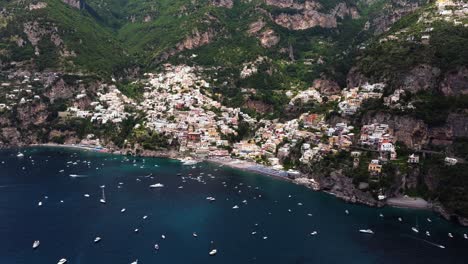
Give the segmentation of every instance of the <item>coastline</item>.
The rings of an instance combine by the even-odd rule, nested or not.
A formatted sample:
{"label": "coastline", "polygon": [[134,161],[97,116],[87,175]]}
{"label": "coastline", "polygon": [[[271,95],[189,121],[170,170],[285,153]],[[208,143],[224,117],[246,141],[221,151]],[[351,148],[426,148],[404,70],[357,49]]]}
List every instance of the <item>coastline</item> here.
{"label": "coastline", "polygon": [[[288,171],[276,170],[268,166],[259,164],[252,162],[238,159],[234,159],[230,157],[218,157],[212,158],[196,158],[194,159],[200,162],[207,162],[240,170],[259,174],[274,178],[288,181],[297,184],[302,185],[314,191],[322,191],[338,198],[346,202],[357,203],[373,207],[376,207],[369,204],[357,201],[358,202],[352,202],[348,199],[332,192],[322,190],[319,184],[314,180],[303,177],[299,177],[295,179],[289,177]],[[403,197],[393,197],[386,200],[384,205],[393,207],[410,209],[427,210],[432,210],[433,208],[431,204],[421,198]],[[73,149],[118,155],[127,155],[124,150],[110,151],[104,147],[89,146],[77,144],[66,144],[46,143],[44,144],[32,144],[28,147],[52,147]],[[175,159],[179,160],[185,157],[178,152],[164,151],[144,151],[137,156]]]}

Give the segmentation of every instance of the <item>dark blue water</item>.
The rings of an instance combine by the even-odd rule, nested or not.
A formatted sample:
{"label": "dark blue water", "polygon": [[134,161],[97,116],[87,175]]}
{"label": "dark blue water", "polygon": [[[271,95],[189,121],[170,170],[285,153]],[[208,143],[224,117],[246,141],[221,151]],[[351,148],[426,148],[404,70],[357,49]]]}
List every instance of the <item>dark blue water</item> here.
{"label": "dark blue water", "polygon": [[[164,159],[134,158],[63,149],[38,148],[22,150],[24,158],[16,158],[16,151],[0,151],[0,263],[56,263],[61,258],[67,258],[69,263],[130,263],[138,258],[138,264],[153,263],[411,263],[468,263],[468,241],[462,237],[468,230],[448,222],[430,212],[389,208],[379,209],[347,204],[327,194],[315,192],[288,182],[206,163],[197,164],[195,168],[183,166],[177,161]],[[105,185],[107,204],[100,204],[101,185]],[[371,228],[376,234],[367,235],[357,232],[363,228]],[[33,240],[41,240],[39,249],[32,250]],[[163,188],[153,189],[148,186],[157,183],[165,184]],[[420,230],[419,235],[410,230],[417,222]],[[215,247],[218,251],[217,256],[209,256],[208,252]],[[100,243],[92,243],[96,236],[103,237]],[[206,200],[207,196],[215,197],[216,201],[211,203]],[[445,245],[444,250],[428,242]],[[156,243],[161,247],[159,251],[153,250]],[[430,238],[424,234],[427,229],[431,232]],[[448,238],[448,232],[452,232],[455,238]],[[73,178],[70,174],[84,175]],[[314,236],[310,235],[314,231],[319,233]],[[126,207],[126,213],[119,212]],[[232,209],[237,204],[240,209]],[[402,216],[403,222],[397,221]]]}

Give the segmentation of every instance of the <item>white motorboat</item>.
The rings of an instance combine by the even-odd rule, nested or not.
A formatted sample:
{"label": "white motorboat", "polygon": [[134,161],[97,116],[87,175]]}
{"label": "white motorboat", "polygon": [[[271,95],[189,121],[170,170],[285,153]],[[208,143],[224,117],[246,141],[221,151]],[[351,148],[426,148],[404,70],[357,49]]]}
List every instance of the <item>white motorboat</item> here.
{"label": "white motorboat", "polygon": [[33,242],[33,244],[32,248],[35,249],[39,247],[40,243],[40,242],[41,241],[37,240]]}
{"label": "white motorboat", "polygon": [[240,206],[236,205],[231,208],[233,209],[238,209],[239,207]]}
{"label": "white motorboat", "polygon": [[67,263],[67,259],[63,258],[59,260],[57,264],[63,264]]}
{"label": "white motorboat", "polygon": [[103,186],[102,188],[102,196],[100,200],[100,204],[101,203],[105,204],[106,202],[105,195],[105,191]]}
{"label": "white motorboat", "polygon": [[164,185],[160,183],[157,183],[152,185],[148,186],[151,188],[160,188],[164,187]]}
{"label": "white motorboat", "polygon": [[84,197],[89,198],[91,196],[88,194],[84,194]]}
{"label": "white motorboat", "polygon": [[451,239],[452,238],[454,237],[452,233],[448,233],[448,235]]}
{"label": "white motorboat", "polygon": [[17,157],[20,158],[24,157],[24,154],[20,152],[18,152]]}
{"label": "white motorboat", "polygon": [[39,207],[43,205],[44,204],[40,201],[39,203],[38,201],[38,205]]}
{"label": "white motorboat", "polygon": [[310,233],[312,234],[310,235],[314,236],[318,234],[318,232],[316,231],[314,231]]}
{"label": "white motorboat", "polygon": [[195,232],[193,232],[192,236],[193,234],[193,237],[198,237],[197,233]]}
{"label": "white motorboat", "polygon": [[468,235],[466,233],[463,235],[464,239],[468,239]]}
{"label": "white motorboat", "polygon": [[144,220],[148,218],[149,217],[146,215],[141,218]]}
{"label": "white motorboat", "polygon": [[154,247],[155,250],[159,250],[159,248],[160,248],[158,244],[155,244]]}
{"label": "white motorboat", "polygon": [[217,254],[217,249],[212,249],[209,253],[210,256],[213,256]]}
{"label": "white motorboat", "polygon": [[347,210],[345,210],[345,212],[348,216],[349,215],[349,211]]}
{"label": "white motorboat", "polygon": [[133,264],[138,264],[138,259],[132,262],[130,263]]}
{"label": "white motorboat", "polygon": [[121,213],[124,213],[126,210],[126,208],[122,208],[121,211]]}
{"label": "white motorboat", "polygon": [[428,231],[426,231],[426,236],[430,236],[430,232]]}
{"label": "white motorboat", "polygon": [[419,233],[419,230],[415,227],[413,227],[411,228],[413,232],[418,233]]}
{"label": "white motorboat", "polygon": [[164,234],[162,235],[161,236],[162,239],[166,239],[166,237]]}
{"label": "white motorboat", "polygon": [[94,239],[94,243],[97,243],[101,241],[101,237],[97,237]]}
{"label": "white motorboat", "polygon": [[205,199],[211,202],[215,201],[216,199],[213,197],[208,197]]}
{"label": "white motorboat", "polygon": [[370,229],[360,229],[359,232],[367,234],[375,234],[373,233],[375,232]]}

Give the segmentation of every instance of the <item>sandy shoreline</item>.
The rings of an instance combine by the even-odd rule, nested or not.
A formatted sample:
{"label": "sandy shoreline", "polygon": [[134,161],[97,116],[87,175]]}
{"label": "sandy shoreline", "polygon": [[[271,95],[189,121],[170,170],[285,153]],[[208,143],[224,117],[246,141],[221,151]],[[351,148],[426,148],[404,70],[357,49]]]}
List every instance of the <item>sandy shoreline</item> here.
{"label": "sandy shoreline", "polygon": [[[286,180],[298,184],[303,185],[315,191],[320,191],[320,187],[312,186],[311,182],[305,178],[300,178],[297,180],[292,180],[286,171],[276,170],[270,167],[252,162],[230,158],[231,157],[226,157],[222,158],[212,158],[198,159],[198,161],[203,162],[203,161],[221,165],[222,166],[226,166],[231,168],[264,175],[278,179]],[[392,197],[394,198],[387,198],[386,205],[399,208],[430,210],[432,208],[431,204],[421,198],[405,197]],[[64,144],[59,144],[49,143],[47,144],[34,144],[29,147],[51,147],[66,148],[112,154],[121,155],[126,155],[120,151],[109,152],[106,148],[98,148],[91,146]],[[179,160],[185,156],[180,156],[167,154],[163,154],[160,152],[151,152],[147,153],[141,153],[146,157],[167,158]],[[329,194],[336,196],[332,193]]]}

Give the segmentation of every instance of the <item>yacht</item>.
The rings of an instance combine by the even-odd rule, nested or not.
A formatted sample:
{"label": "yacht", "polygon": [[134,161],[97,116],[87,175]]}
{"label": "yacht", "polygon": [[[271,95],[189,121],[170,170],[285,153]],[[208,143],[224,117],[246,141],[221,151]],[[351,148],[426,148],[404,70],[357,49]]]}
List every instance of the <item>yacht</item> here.
{"label": "yacht", "polygon": [[411,228],[413,232],[418,233],[419,233],[419,230],[415,227],[413,227]]}
{"label": "yacht", "polygon": [[157,244],[155,244],[154,247],[155,250],[159,250],[159,245]]}
{"label": "yacht", "polygon": [[24,154],[20,152],[18,152],[17,157],[20,158],[24,157]]}
{"label": "yacht", "polygon": [[374,232],[370,229],[360,229],[359,232],[367,234],[374,234]]}
{"label": "yacht", "polygon": [[99,243],[97,242],[101,241],[101,237],[97,237],[94,239],[94,243]]}
{"label": "yacht", "polygon": [[146,215],[141,218],[144,220],[148,218],[149,217]]}
{"label": "yacht", "polygon": [[67,263],[67,259],[63,258],[59,260],[57,264],[63,264]]}
{"label": "yacht", "polygon": [[151,188],[160,188],[164,187],[164,185],[160,183],[157,183],[152,185],[148,186]]}
{"label": "yacht", "polygon": [[210,256],[213,256],[217,254],[217,250],[216,249],[212,249],[209,253]]}
{"label": "yacht", "polygon": [[233,209],[238,209],[239,207],[240,206],[236,205],[231,208]]}
{"label": "yacht", "polygon": [[43,205],[44,204],[40,201],[39,203],[38,201],[38,205],[39,207]]}
{"label": "yacht", "polygon": [[34,241],[32,248],[35,249],[39,247],[40,243],[40,242],[41,241],[38,240]]}
{"label": "yacht", "polygon": [[121,211],[121,213],[124,213],[126,210],[126,208],[122,208]]}
{"label": "yacht", "polygon": [[131,262],[131,264],[138,264],[138,260],[134,260],[136,261]]}
{"label": "yacht", "polygon": [[317,235],[319,233],[316,231],[314,231],[310,234],[313,236]]}

